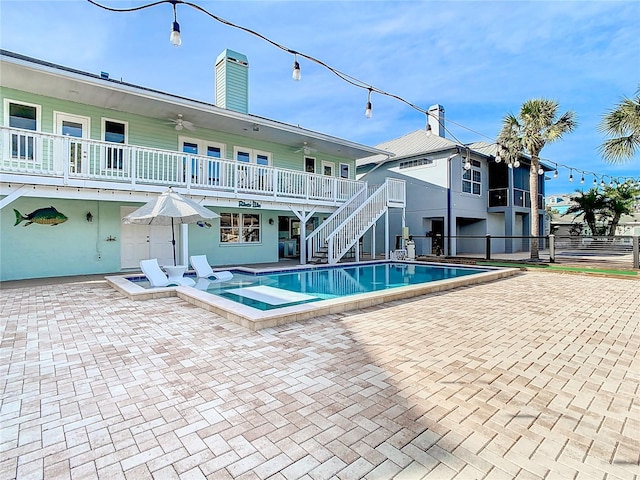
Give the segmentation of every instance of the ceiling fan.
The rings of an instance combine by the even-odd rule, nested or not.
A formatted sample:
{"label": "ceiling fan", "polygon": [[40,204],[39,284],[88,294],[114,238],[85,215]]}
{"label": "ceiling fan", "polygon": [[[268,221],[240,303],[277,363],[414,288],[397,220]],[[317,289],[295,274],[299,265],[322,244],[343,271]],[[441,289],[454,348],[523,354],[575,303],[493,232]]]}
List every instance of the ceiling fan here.
{"label": "ceiling fan", "polygon": [[184,128],[191,131],[195,130],[195,128],[192,122],[183,119],[183,115],[181,114],[177,114],[177,118],[175,119],[170,118],[167,120],[169,120],[168,124],[173,124],[175,129],[175,130],[179,131],[183,129]]}
{"label": "ceiling fan", "polygon": [[301,152],[307,155],[311,154],[313,152],[317,152],[317,149],[313,148],[310,147],[306,141],[302,143],[304,144],[303,145],[302,148],[299,149],[294,152],[295,153],[299,153]]}

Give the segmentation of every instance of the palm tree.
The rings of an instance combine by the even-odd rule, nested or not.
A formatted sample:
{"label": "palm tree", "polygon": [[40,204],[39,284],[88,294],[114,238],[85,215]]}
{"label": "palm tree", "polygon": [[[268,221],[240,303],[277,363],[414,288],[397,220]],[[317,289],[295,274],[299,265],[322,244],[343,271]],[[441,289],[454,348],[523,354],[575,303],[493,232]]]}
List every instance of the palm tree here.
{"label": "palm tree", "polygon": [[539,260],[538,244],[539,226],[539,220],[537,204],[538,192],[538,177],[540,169],[540,152],[545,145],[561,139],[565,133],[573,131],[577,125],[574,112],[568,111],[557,118],[559,106],[557,101],[546,99],[531,99],[522,104],[518,117],[508,113],[503,120],[503,126],[497,140],[500,153],[511,166],[521,155],[528,155],[530,159],[529,187],[531,202],[531,236],[530,255],[533,260]]}
{"label": "palm tree", "polygon": [[614,187],[610,186],[605,187],[604,195],[606,204],[606,209],[612,217],[609,227],[609,236],[614,236],[621,217],[623,215],[633,214],[636,199],[640,194],[640,188],[636,187],[632,182],[625,182]]}
{"label": "palm tree", "polygon": [[599,150],[601,154],[607,162],[615,164],[622,163],[633,158],[637,150],[640,150],[640,86],[635,94],[635,98],[623,98],[618,105],[603,116],[602,120],[598,128],[603,133],[613,138],[604,141]]}
{"label": "palm tree", "polygon": [[605,198],[595,187],[586,192],[586,193],[577,189],[578,195],[570,197],[572,204],[564,214],[575,214],[577,218],[578,214],[583,214],[584,220],[591,231],[592,236],[596,236],[598,233],[597,224],[597,216],[601,214],[608,204]]}

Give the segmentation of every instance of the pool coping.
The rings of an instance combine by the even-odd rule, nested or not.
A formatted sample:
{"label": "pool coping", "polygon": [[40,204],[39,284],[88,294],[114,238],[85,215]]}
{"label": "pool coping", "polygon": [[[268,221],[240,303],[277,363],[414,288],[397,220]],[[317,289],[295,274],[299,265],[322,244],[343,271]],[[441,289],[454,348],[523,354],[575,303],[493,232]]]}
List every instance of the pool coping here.
{"label": "pool coping", "polygon": [[[144,288],[128,280],[134,274],[105,277],[107,284],[132,300],[147,300],[175,296],[193,305],[217,314],[228,320],[254,331],[294,322],[304,321],[318,316],[360,309],[380,304],[492,281],[518,274],[521,270],[513,268],[467,266],[435,262],[395,261],[393,263],[412,265],[431,265],[440,267],[471,268],[480,268],[489,270],[485,272],[454,278],[372,292],[351,295],[344,297],[290,306],[266,311],[262,311],[189,286],[178,286],[155,288]],[[335,265],[302,265],[284,268],[272,268],[256,269],[245,267],[230,267],[229,270],[252,274],[314,269],[388,263],[387,259],[374,261],[342,263]]]}

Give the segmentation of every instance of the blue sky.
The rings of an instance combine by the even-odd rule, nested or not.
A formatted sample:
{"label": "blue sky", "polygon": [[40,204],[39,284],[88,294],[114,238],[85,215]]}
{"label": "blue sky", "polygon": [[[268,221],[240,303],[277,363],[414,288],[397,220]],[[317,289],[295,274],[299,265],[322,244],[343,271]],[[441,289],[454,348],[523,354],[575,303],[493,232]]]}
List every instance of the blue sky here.
{"label": "blue sky", "polygon": [[[381,90],[397,95],[425,109],[436,103],[444,105],[450,138],[461,142],[494,141],[506,113],[517,113],[524,100],[543,97],[558,100],[561,111],[574,110],[580,126],[561,141],[544,148],[541,156],[551,162],[614,177],[640,177],[640,157],[619,166],[607,165],[596,152],[604,137],[596,130],[602,115],[624,96],[632,96],[640,85],[640,1],[497,1],[192,1],[232,23],[250,28],[291,49],[306,53]],[[315,130],[372,146],[424,127],[426,116],[395,100],[373,94],[373,119],[363,117],[367,91],[352,87],[321,67],[301,59],[302,82],[291,81],[292,56],[245,32],[229,27],[186,5],[177,5],[183,45],[176,48],[168,42],[173,13],[169,3],[130,13],[110,13],[82,0],[54,1],[2,0],[0,4],[1,47],[5,49],[93,73],[107,71],[113,78],[213,103],[214,60],[226,47],[246,54],[250,64],[250,113]],[[547,193],[570,193],[579,188],[580,173],[574,172],[574,183],[568,183],[569,169],[561,166],[559,178],[547,182]],[[117,8],[144,5],[145,1],[105,0],[99,3]],[[587,176],[583,189],[592,186],[593,176]]]}

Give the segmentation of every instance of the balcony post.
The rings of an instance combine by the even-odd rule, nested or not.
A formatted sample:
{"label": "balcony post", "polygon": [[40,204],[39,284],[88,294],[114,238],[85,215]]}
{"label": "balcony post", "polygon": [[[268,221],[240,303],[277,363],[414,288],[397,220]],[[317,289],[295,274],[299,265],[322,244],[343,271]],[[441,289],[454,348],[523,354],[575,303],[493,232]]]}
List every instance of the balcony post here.
{"label": "balcony post", "polygon": [[491,236],[490,234],[486,234],[485,249],[485,259],[487,260],[491,260]]}
{"label": "balcony post", "polygon": [[550,263],[555,263],[555,235],[553,234],[548,235],[549,241],[549,247]]}

